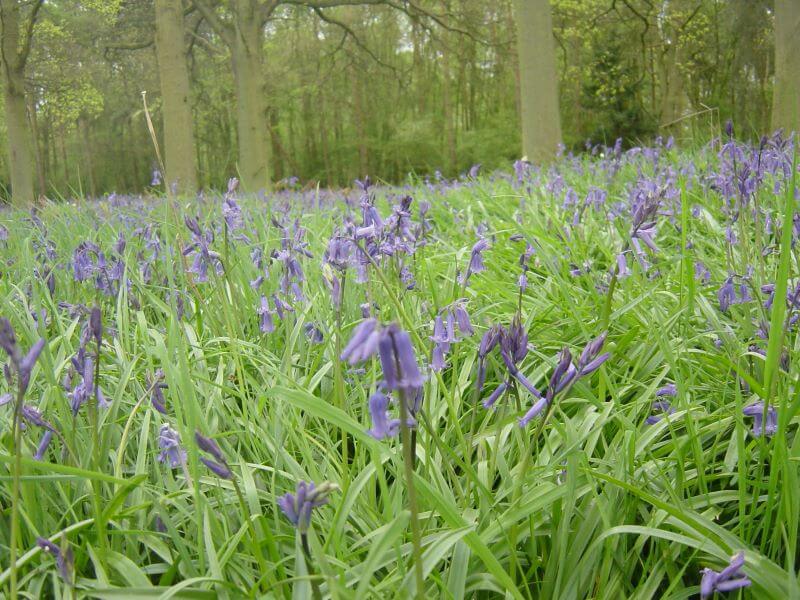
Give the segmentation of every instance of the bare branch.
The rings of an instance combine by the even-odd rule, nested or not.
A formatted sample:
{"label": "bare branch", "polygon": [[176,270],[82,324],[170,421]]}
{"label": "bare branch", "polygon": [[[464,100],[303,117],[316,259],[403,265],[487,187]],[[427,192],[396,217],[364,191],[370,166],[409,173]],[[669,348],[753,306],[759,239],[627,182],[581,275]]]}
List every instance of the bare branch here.
{"label": "bare branch", "polygon": [[232,47],[234,40],[234,31],[232,26],[220,19],[214,9],[214,6],[206,0],[193,0],[194,5],[200,12],[204,18],[215,32],[221,37],[226,44]]}
{"label": "bare branch", "polygon": [[304,6],[313,10],[317,10],[344,6],[385,5],[411,16],[421,16],[431,20],[444,29],[463,35],[482,45],[486,45],[485,41],[480,39],[471,32],[448,24],[443,16],[425,9],[416,4],[411,0],[276,0],[280,4],[284,4],[300,6]]}
{"label": "bare branch", "polygon": [[123,42],[104,45],[106,50],[138,50],[151,47],[154,43],[154,39],[153,37],[144,40],[125,43]]}
{"label": "bare branch", "polygon": [[393,66],[388,64],[383,61],[376,55],[364,44],[347,24],[331,17],[325,14],[321,9],[314,7],[311,8],[317,16],[323,21],[329,24],[334,25],[340,28],[344,31],[346,37],[350,37],[359,48],[366,53],[378,64],[394,72],[397,72]]}
{"label": "bare branch", "polygon": [[25,28],[25,32],[22,45],[17,57],[17,63],[20,68],[24,66],[26,62],[31,49],[33,35],[33,31],[39,11],[44,3],[44,0],[36,0],[31,9]]}

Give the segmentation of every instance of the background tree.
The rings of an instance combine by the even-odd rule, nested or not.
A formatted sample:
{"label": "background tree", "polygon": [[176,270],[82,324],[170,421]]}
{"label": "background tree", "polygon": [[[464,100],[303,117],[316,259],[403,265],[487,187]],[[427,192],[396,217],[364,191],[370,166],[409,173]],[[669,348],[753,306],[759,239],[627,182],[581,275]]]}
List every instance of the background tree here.
{"label": "background tree", "polygon": [[34,199],[33,160],[33,143],[28,122],[26,93],[25,68],[31,48],[37,16],[44,0],[37,0],[32,3],[26,3],[16,0],[0,0],[0,64],[3,87],[11,188],[14,201],[19,204],[29,203]]}
{"label": "background tree", "polygon": [[522,143],[523,154],[530,160],[536,162],[548,161],[554,157],[561,142],[561,123],[560,119],[555,55],[553,44],[551,11],[549,0],[514,0],[514,7],[517,29],[517,45],[519,58],[520,96]]}
{"label": "background tree", "polygon": [[788,131],[800,131],[800,3],[795,0],[775,0],[775,83],[773,93],[773,103],[772,124],[774,128],[782,128]]}
{"label": "background tree", "polygon": [[177,193],[194,193],[197,189],[196,154],[193,119],[190,101],[191,93],[185,46],[184,9],[181,0],[155,0],[156,47],[160,86],[163,108],[162,113],[163,123],[165,174],[166,181],[170,186],[175,185]]}

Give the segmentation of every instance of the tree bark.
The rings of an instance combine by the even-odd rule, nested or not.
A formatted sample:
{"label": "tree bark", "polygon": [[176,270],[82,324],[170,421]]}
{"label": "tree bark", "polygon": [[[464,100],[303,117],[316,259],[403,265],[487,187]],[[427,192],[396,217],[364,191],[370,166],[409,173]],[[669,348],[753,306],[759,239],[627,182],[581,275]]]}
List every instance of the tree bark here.
{"label": "tree bark", "polygon": [[775,0],[775,77],[773,95],[772,129],[782,128],[788,133],[792,131],[800,131],[800,3],[796,0]]}
{"label": "tree bark", "polygon": [[196,150],[190,96],[190,83],[184,43],[184,22],[183,9],[181,0],[155,0],[156,34],[156,49],[162,100],[163,130],[164,134],[165,180],[179,194],[194,194],[197,190]]}
{"label": "tree bark", "polygon": [[532,162],[546,162],[554,158],[561,142],[561,134],[556,63],[552,30],[551,8],[548,0],[514,0],[514,5],[517,29],[517,41],[519,60],[521,121],[523,154]]}
{"label": "tree bark", "polygon": [[[32,142],[28,125],[24,79],[24,69],[28,51],[20,52],[20,10],[16,0],[0,0],[0,62],[2,66],[2,76],[4,99],[12,199],[14,204],[21,207],[34,201],[34,164],[32,152]],[[29,41],[25,41],[25,46],[29,47]],[[31,18],[35,20],[35,12]]]}
{"label": "tree bark", "polygon": [[237,0],[237,17],[234,43],[231,49],[237,101],[237,112],[239,163],[239,173],[243,187],[247,190],[254,191],[267,188],[271,179],[269,135],[267,123],[267,104],[265,94],[265,85],[262,60],[262,37],[261,28],[255,14],[255,7],[252,0]]}

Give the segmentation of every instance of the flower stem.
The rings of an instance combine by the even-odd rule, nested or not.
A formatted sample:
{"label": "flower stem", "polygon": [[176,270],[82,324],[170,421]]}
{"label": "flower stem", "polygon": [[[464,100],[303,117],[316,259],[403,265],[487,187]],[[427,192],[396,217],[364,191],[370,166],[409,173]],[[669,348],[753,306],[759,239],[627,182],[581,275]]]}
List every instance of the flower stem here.
{"label": "flower stem", "polygon": [[21,429],[22,409],[24,398],[24,390],[18,381],[18,390],[13,422],[14,451],[15,457],[13,476],[13,481],[11,522],[10,543],[10,598],[14,600],[18,597],[17,590],[17,572],[16,559],[19,530],[19,504],[21,471],[22,467],[21,462],[22,447],[21,442]]}
{"label": "flower stem", "polygon": [[400,410],[400,418],[401,438],[403,453],[404,471],[407,489],[412,533],[412,550],[417,588],[416,593],[416,598],[421,600],[425,597],[424,590],[424,578],[422,568],[422,559],[421,536],[415,487],[413,482],[414,472],[414,454],[411,446],[412,442],[408,422],[408,413],[405,395],[405,391],[401,391],[399,400]]}

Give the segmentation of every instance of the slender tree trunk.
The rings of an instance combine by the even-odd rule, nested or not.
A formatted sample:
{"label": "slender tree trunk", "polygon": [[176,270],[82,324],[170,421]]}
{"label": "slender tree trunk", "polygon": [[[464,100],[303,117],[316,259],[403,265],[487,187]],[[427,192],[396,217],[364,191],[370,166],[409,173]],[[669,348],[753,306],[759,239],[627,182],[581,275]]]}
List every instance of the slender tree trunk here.
{"label": "slender tree trunk", "polygon": [[97,197],[97,187],[95,170],[92,158],[92,144],[90,136],[89,125],[87,118],[82,116],[78,121],[79,133],[82,139],[83,168],[85,171],[85,176],[87,180],[89,196],[92,199]]}
{"label": "slender tree trunk", "polygon": [[517,28],[517,42],[519,58],[522,138],[523,152],[530,161],[537,162],[548,161],[555,157],[561,138],[556,62],[552,30],[551,8],[548,0],[514,0],[514,5]]}
{"label": "slender tree trunk", "polygon": [[800,2],[796,0],[775,0],[775,77],[773,93],[773,102],[772,123],[773,129],[783,128],[787,133],[791,131],[800,131]]}
{"label": "slender tree trunk", "polygon": [[7,133],[8,152],[12,197],[14,204],[21,206],[31,203],[34,199],[34,183],[32,145],[28,125],[24,81],[24,61],[20,60],[19,51],[20,38],[19,33],[19,7],[16,0],[0,0],[0,65],[2,69],[2,77]]}
{"label": "slender tree trunk", "polygon": [[325,182],[328,186],[332,186],[334,178],[330,154],[327,125],[327,120],[325,116],[325,95],[319,90],[317,104],[319,109],[320,119],[319,127],[320,131],[320,145],[322,154],[325,176]]}
{"label": "slender tree trunk", "polygon": [[195,194],[197,187],[196,152],[190,96],[190,82],[184,43],[184,22],[182,0],[155,0],[156,31],[156,48],[163,107],[162,111],[164,140],[165,180],[169,186],[175,186],[177,194]]}
{"label": "slender tree trunk", "polygon": [[[452,91],[453,86],[452,77],[451,60],[452,46],[450,36],[444,34],[445,45],[442,49],[443,56],[442,67],[442,101],[444,122],[445,164],[448,175],[455,176],[457,168],[456,139],[454,108],[454,99]],[[450,10],[449,1],[445,6],[448,14]]]}
{"label": "slender tree trunk", "polygon": [[[270,149],[272,161],[272,171],[273,177],[277,180],[284,178],[284,156],[291,163],[291,154],[286,153],[281,143],[279,127],[279,116],[277,108],[274,106],[267,107],[268,116],[270,143],[271,147]],[[290,163],[289,168],[293,168]]]}
{"label": "slender tree trunk", "polygon": [[353,67],[350,74],[351,76],[353,103],[353,114],[355,125],[357,139],[358,157],[358,172],[357,177],[362,178],[368,174],[369,168],[369,157],[367,143],[367,127],[366,127],[362,93],[363,93],[363,88],[360,76],[357,69]]}
{"label": "slender tree trunk", "polygon": [[262,35],[249,0],[237,0],[238,14],[234,43],[231,49],[237,102],[237,119],[239,162],[239,172],[243,187],[249,191],[255,191],[269,187],[271,181],[270,164],[271,158],[267,120],[267,104],[265,94],[265,81],[262,62]]}
{"label": "slender tree trunk", "polygon": [[34,95],[28,94],[26,100],[28,105],[27,110],[30,125],[31,139],[34,152],[37,179],[39,194],[44,196],[46,189],[46,169],[45,159],[39,141],[39,132],[37,115]]}

